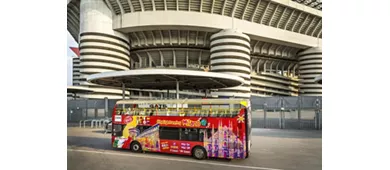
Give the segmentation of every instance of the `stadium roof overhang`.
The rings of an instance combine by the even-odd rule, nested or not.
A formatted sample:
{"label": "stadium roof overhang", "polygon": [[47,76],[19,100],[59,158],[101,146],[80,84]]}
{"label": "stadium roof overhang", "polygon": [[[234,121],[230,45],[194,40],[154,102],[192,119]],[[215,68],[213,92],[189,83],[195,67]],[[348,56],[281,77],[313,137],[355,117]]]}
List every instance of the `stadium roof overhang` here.
{"label": "stadium roof overhang", "polygon": [[90,93],[94,92],[94,91],[88,88],[79,86],[68,86],[67,89],[67,93]]}
{"label": "stadium roof overhang", "polygon": [[82,94],[93,93],[94,91],[86,87],[78,86],[67,86],[67,93],[71,93],[75,96],[73,97],[76,98],[76,94]]}
{"label": "stadium roof overhang", "polygon": [[244,79],[237,76],[220,73],[200,71],[187,70],[173,69],[139,69],[135,70],[107,72],[90,75],[87,79],[88,82],[100,85],[107,86],[116,87],[120,87],[146,89],[156,89],[163,90],[176,89],[180,87],[181,90],[188,89],[215,89],[233,87],[242,85],[244,83]]}

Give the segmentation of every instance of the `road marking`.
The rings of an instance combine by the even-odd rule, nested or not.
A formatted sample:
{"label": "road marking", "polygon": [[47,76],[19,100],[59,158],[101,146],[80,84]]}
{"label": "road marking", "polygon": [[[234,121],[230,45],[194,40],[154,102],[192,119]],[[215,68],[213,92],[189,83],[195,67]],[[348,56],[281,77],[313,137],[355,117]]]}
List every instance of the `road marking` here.
{"label": "road marking", "polygon": [[111,152],[96,151],[84,150],[67,149],[68,151],[77,152],[89,153],[102,154],[112,155],[121,156],[134,157],[143,158],[147,158],[163,160],[175,161],[182,162],[194,163],[199,164],[212,165],[229,167],[242,168],[248,169],[267,170],[283,170],[281,169],[269,168],[263,167],[249,166],[241,165],[225,164],[212,162],[203,160],[204,161],[198,161],[182,159],[169,158],[165,157],[158,157],[149,155],[133,154],[130,153],[126,154]]}

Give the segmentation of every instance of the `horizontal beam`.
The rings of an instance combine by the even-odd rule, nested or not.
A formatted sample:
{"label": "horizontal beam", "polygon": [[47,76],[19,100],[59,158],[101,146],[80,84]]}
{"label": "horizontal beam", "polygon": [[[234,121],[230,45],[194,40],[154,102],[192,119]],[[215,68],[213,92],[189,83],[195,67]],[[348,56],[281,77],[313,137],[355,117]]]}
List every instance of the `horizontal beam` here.
{"label": "horizontal beam", "polygon": [[[232,18],[231,17],[216,15],[212,15],[204,13],[175,11],[156,11],[152,13],[127,13],[121,16],[115,16],[113,22],[114,29],[124,33],[161,29],[170,29],[191,30],[211,32],[217,32],[223,29],[230,28],[231,26]],[[309,47],[313,47],[318,45],[318,38],[280,29],[277,28],[234,18],[237,29],[249,35],[252,40],[259,40],[271,43],[274,43],[302,49]],[[165,18],[171,18],[168,20]],[[187,18],[193,18],[190,20]]]}

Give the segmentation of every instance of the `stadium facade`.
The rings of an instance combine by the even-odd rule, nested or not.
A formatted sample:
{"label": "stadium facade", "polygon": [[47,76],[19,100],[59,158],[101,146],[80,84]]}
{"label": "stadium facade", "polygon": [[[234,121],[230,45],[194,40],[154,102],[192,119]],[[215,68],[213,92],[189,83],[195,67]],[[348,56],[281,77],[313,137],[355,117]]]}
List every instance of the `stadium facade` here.
{"label": "stadium facade", "polygon": [[[212,96],[225,97],[276,96],[322,96],[322,85],[315,82],[315,78],[322,74],[322,3],[317,0],[171,0],[68,0],[67,7],[67,29],[79,45],[80,56],[73,59],[73,85],[88,87],[96,92],[89,94],[79,94],[83,98],[101,98],[118,99],[122,97],[122,90],[93,84],[86,82],[86,77],[92,74],[113,71],[145,69],[155,69],[157,72],[159,68],[183,69],[225,73],[242,77],[245,81],[244,85],[238,87],[221,89],[209,92]],[[135,98],[166,97],[167,90],[129,89],[126,95]],[[197,89],[185,91],[180,91],[180,97],[204,97],[204,92]],[[171,90],[169,95],[174,96],[176,92]]]}

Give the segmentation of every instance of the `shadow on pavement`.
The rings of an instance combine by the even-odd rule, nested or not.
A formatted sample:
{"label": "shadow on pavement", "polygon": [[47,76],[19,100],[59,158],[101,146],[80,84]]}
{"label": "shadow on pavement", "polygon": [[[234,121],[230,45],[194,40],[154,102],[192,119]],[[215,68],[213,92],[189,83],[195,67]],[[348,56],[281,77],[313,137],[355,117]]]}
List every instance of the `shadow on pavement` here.
{"label": "shadow on pavement", "polygon": [[299,130],[279,129],[267,129],[257,128],[253,128],[252,131],[252,135],[255,136],[271,137],[282,138],[322,138],[322,131],[314,130]]}
{"label": "shadow on pavement", "polygon": [[[120,152],[125,154],[128,153],[132,153],[130,150],[124,149],[120,149],[112,148],[111,142],[110,138],[105,138],[89,137],[71,136],[67,136],[67,143],[68,147],[70,147],[74,149],[76,147],[84,147],[96,150],[107,150]],[[169,154],[165,153],[145,152],[144,154],[147,154],[151,156],[159,156],[157,155],[163,156],[167,156],[173,158],[182,158],[195,159],[190,156],[180,155]],[[211,160],[219,162],[229,162],[232,160],[224,159],[210,158],[207,160]],[[133,153],[135,154],[142,154],[144,153]],[[233,160],[236,161],[238,160]]]}
{"label": "shadow on pavement", "polygon": [[110,137],[108,134],[107,138],[89,137],[71,136],[67,136],[67,145],[71,147],[85,147],[93,149],[98,149],[113,150],[112,146],[111,148],[111,141],[109,137]]}
{"label": "shadow on pavement", "polygon": [[[105,134],[105,130],[93,130],[95,131],[91,131],[94,133]],[[107,133],[107,135],[110,135],[112,133]]]}

